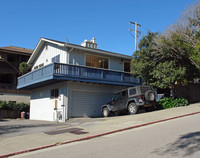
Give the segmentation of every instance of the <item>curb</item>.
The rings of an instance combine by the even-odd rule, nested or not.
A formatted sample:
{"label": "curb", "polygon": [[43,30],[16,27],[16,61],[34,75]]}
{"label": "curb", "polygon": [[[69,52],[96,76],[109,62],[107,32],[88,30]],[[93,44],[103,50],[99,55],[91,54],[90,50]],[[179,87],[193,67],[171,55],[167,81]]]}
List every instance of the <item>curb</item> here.
{"label": "curb", "polygon": [[11,156],[18,155],[24,153],[35,151],[47,148],[56,146],[60,145],[69,144],[69,143],[81,141],[90,139],[99,137],[115,133],[136,128],[149,125],[157,123],[164,122],[166,121],[175,119],[184,117],[193,115],[198,114],[200,113],[200,111],[196,112],[187,114],[181,115],[174,117],[169,118],[156,121],[154,121],[138,125],[131,126],[126,128],[118,129],[120,130],[115,130],[108,132],[106,132],[94,135],[81,138],[67,141],[62,142],[58,144],[56,143],[43,146],[38,147],[25,150],[20,151],[7,154],[1,155],[0,154],[0,158],[3,158]]}

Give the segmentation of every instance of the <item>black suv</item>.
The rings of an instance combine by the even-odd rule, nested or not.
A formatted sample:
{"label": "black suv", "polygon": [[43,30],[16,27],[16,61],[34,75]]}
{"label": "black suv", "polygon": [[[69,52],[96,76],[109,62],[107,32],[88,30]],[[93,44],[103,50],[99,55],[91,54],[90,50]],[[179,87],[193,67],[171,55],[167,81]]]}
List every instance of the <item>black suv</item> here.
{"label": "black suv", "polygon": [[139,108],[145,108],[148,112],[150,108],[152,108],[156,107],[157,101],[165,95],[161,95],[163,94],[158,95],[155,90],[154,90],[149,86],[135,86],[137,87],[132,87],[119,91],[115,93],[113,98],[112,101],[102,106],[102,110],[104,117],[108,117],[111,113],[119,112],[118,113],[125,111],[126,111],[130,114],[135,114],[138,112]]}

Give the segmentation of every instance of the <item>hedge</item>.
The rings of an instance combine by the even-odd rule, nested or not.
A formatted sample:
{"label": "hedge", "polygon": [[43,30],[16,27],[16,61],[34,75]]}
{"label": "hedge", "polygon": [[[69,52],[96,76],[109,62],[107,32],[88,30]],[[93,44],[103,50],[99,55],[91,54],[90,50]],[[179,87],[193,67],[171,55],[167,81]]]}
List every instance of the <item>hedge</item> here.
{"label": "hedge", "polygon": [[14,110],[25,111],[29,111],[29,109],[30,105],[26,103],[20,102],[21,103],[17,103],[10,101],[0,101],[0,110]]}
{"label": "hedge", "polygon": [[183,98],[175,98],[177,99],[167,97],[166,98],[159,100],[159,104],[162,105],[163,108],[165,109],[177,107],[184,106],[188,105],[188,100]]}

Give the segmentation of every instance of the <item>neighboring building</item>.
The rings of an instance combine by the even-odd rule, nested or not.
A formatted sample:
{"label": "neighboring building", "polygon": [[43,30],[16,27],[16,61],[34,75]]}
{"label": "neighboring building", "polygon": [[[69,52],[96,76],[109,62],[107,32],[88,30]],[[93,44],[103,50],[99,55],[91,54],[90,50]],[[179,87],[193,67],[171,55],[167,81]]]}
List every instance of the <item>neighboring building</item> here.
{"label": "neighboring building", "polygon": [[9,46],[7,47],[0,47],[0,100],[6,101],[23,102],[30,102],[30,94],[28,91],[18,90],[16,89],[17,85],[17,79],[19,76],[19,64],[22,62],[27,62],[33,51],[34,50],[22,48],[19,47]]}
{"label": "neighboring building", "polygon": [[31,90],[30,113],[30,119],[36,120],[63,121],[72,117],[82,117],[86,116],[91,117],[95,117],[102,116],[101,106],[112,99],[112,96],[115,91],[130,86],[141,84],[140,79],[134,78],[130,73],[130,64],[131,56],[124,55],[98,49],[94,38],[90,41],[85,40],[81,45],[76,45],[44,38],[41,38],[29,60],[28,63],[32,65],[32,71],[18,78],[18,89],[24,89]]}

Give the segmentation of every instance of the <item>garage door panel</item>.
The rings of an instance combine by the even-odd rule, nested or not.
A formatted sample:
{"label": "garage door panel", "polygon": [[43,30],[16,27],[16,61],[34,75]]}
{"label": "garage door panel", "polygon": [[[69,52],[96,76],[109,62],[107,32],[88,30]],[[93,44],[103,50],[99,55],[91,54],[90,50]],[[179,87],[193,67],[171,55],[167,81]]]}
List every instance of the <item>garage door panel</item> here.
{"label": "garage door panel", "polygon": [[112,93],[94,92],[90,92],[76,91],[72,91],[72,101],[71,116],[74,117],[82,117],[86,116],[91,117],[95,117],[102,116],[101,107],[102,105],[111,100],[113,94]]}

